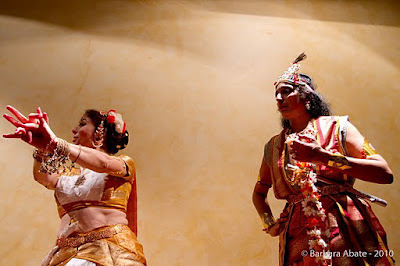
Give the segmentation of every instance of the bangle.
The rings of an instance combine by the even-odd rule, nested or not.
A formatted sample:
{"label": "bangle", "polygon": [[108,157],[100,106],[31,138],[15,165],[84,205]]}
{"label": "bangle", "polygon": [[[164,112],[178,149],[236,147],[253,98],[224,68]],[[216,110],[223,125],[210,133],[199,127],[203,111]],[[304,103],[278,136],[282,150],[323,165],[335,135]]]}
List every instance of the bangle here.
{"label": "bangle", "polygon": [[328,162],[328,166],[342,170],[350,169],[351,167],[349,162],[346,157],[341,154],[332,154]]}
{"label": "bangle", "polygon": [[51,145],[55,142],[56,142],[56,147],[57,145],[57,137],[53,137],[55,138],[52,138],[48,144],[46,145],[45,150],[48,151]]}
{"label": "bangle", "polygon": [[35,160],[39,162],[41,162],[46,159],[50,156],[52,156],[52,154],[51,153],[47,153],[39,150],[40,149],[35,148],[32,155]]}
{"label": "bangle", "polygon": [[32,155],[35,160],[41,163],[42,162],[44,158],[44,154],[41,154],[38,149],[34,149],[33,152],[33,154]]}
{"label": "bangle", "polygon": [[265,213],[263,213],[262,216],[262,221],[265,229],[267,229],[271,226],[276,223],[275,219],[274,218],[271,214]]}
{"label": "bangle", "polygon": [[[57,172],[61,170],[65,170],[66,166],[66,161],[70,158],[68,158],[70,151],[68,142],[62,139],[55,138],[56,142],[56,146],[53,153],[46,158],[47,159],[42,161],[40,171],[44,173],[47,173],[52,174]],[[54,142],[54,140],[52,140],[49,144]]]}
{"label": "bangle", "polygon": [[79,143],[79,151],[77,156],[73,162],[71,163],[75,163],[78,159],[81,153],[82,147],[81,143],[80,145]]}

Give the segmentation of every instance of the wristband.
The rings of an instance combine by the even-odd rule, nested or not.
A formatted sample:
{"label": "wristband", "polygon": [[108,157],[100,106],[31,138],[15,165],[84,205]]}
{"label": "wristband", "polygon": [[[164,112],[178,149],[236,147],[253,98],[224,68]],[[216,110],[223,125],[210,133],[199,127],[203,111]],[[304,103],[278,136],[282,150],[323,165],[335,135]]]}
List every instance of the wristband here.
{"label": "wristband", "polygon": [[267,229],[271,226],[276,223],[276,221],[272,215],[267,213],[263,213],[262,216],[262,221],[265,229]]}
{"label": "wristband", "polygon": [[332,154],[328,162],[328,166],[342,170],[350,169],[351,167],[349,162],[346,157],[341,154]]}

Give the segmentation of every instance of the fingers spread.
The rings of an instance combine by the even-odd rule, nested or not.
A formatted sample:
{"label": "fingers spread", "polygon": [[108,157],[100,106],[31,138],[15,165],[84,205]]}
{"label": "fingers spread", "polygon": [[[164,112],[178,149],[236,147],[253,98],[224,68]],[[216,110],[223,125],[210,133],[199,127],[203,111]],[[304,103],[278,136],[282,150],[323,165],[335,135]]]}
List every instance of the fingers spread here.
{"label": "fingers spread", "polygon": [[15,126],[17,127],[21,127],[23,124],[12,117],[11,116],[7,114],[3,114],[3,117],[6,119]]}
{"label": "fingers spread", "polygon": [[7,106],[6,107],[7,111],[8,110],[17,117],[17,119],[21,121],[22,123],[26,123],[30,121],[21,113],[15,108],[9,105]]}
{"label": "fingers spread", "polygon": [[22,136],[22,134],[18,134],[12,133],[14,134],[3,134],[3,137],[6,138],[21,138]]}
{"label": "fingers spread", "polygon": [[43,112],[43,116],[47,123],[49,124],[49,121],[48,116],[46,112]]}
{"label": "fingers spread", "polygon": [[41,115],[43,118],[43,113],[40,107],[37,107],[37,113]]}
{"label": "fingers spread", "polygon": [[43,116],[41,119],[40,117],[40,122],[42,126],[48,130],[51,130],[45,118]]}

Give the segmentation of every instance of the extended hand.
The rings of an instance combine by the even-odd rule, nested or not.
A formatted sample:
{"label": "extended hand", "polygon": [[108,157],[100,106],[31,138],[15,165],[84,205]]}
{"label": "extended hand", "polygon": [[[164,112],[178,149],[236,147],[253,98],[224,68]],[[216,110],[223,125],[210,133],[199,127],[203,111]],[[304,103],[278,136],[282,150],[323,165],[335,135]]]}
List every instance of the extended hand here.
{"label": "extended hand", "polygon": [[10,134],[4,134],[3,137],[6,138],[19,138],[31,145],[39,149],[44,150],[51,140],[56,137],[50,128],[48,124],[48,119],[47,114],[41,111],[40,107],[37,108],[37,113],[31,113],[27,118],[22,114],[15,108],[11,106],[7,106],[6,109],[10,111],[17,119],[7,114],[3,114],[3,117],[7,119],[10,123],[17,127],[14,133]]}

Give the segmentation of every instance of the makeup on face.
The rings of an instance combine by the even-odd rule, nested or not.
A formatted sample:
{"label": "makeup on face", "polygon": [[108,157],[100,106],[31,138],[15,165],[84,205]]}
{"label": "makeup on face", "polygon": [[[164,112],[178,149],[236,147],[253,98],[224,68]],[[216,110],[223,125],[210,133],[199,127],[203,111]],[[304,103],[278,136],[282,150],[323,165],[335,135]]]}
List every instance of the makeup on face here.
{"label": "makeup on face", "polygon": [[77,127],[72,130],[73,136],[73,143],[76,144],[80,144],[87,147],[91,147],[92,145],[93,135],[95,128],[95,127],[90,118],[83,116],[85,117],[82,117]]}
{"label": "makeup on face", "polygon": [[282,83],[277,86],[275,93],[275,97],[277,102],[278,109],[284,118],[289,118],[293,116],[295,112],[300,112],[304,109],[304,105],[301,101],[300,98],[300,94],[296,86],[293,85],[288,83]]}

